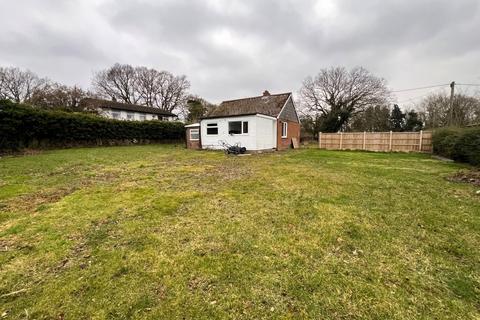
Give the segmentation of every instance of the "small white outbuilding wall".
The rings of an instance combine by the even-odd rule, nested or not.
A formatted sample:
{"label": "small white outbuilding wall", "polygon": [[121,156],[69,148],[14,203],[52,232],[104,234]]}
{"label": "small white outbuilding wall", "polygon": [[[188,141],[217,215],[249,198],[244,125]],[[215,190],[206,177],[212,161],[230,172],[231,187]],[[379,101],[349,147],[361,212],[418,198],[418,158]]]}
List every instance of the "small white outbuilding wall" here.
{"label": "small white outbuilding wall", "polygon": [[[252,151],[267,150],[276,148],[276,118],[258,114],[253,115],[229,117],[209,119],[204,119],[200,122],[201,130],[201,143],[203,149],[222,149],[221,141],[224,141],[232,145],[238,143],[247,149]],[[229,122],[242,122],[242,130],[244,126],[243,122],[247,122],[248,132],[246,133],[234,134],[229,134]],[[213,133],[217,130],[217,134]]]}

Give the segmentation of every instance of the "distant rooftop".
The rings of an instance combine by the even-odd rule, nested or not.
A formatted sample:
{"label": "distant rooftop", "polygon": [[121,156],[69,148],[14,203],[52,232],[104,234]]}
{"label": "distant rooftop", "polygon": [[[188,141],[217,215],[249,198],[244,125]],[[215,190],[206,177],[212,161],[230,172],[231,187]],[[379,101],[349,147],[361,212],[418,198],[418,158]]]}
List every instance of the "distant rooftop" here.
{"label": "distant rooftop", "polygon": [[99,99],[91,98],[85,98],[80,102],[80,106],[87,108],[95,108],[112,109],[145,113],[154,114],[164,116],[172,117],[176,117],[176,115],[170,112],[157,108],[133,104],[129,104],[115,101]]}

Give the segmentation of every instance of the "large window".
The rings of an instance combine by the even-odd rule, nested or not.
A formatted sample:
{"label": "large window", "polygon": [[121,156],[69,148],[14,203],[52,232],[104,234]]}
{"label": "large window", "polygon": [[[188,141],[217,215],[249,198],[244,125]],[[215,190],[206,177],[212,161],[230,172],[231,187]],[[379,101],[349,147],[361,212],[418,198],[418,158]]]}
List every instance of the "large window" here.
{"label": "large window", "polygon": [[193,141],[198,141],[199,139],[199,129],[190,129],[190,140]]}
{"label": "large window", "polygon": [[218,124],[216,123],[211,123],[207,124],[207,135],[218,135]]}
{"label": "large window", "polygon": [[132,113],[128,112],[127,115],[127,120],[134,120],[134,113]]}
{"label": "large window", "polygon": [[229,134],[244,134],[248,133],[248,121],[231,121],[228,123],[229,129],[229,131],[228,129]]}
{"label": "large window", "polygon": [[288,123],[286,122],[282,122],[282,138],[287,138],[288,132]]}

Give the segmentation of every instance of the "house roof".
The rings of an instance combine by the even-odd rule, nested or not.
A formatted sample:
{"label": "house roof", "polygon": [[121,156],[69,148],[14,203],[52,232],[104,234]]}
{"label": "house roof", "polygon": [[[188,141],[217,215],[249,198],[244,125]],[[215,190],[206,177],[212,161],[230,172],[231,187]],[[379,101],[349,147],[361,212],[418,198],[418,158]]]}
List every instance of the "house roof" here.
{"label": "house roof", "polygon": [[265,95],[240,99],[224,101],[205,116],[204,119],[237,116],[244,115],[261,114],[273,117],[277,117],[280,113],[283,107],[290,97],[291,93],[269,94],[267,90],[264,94]]}
{"label": "house roof", "polygon": [[157,108],[133,104],[121,103],[121,102],[105,100],[101,99],[90,98],[86,98],[81,100],[80,105],[85,108],[95,108],[112,109],[130,111],[153,114],[164,116],[176,117],[176,115],[170,112]]}

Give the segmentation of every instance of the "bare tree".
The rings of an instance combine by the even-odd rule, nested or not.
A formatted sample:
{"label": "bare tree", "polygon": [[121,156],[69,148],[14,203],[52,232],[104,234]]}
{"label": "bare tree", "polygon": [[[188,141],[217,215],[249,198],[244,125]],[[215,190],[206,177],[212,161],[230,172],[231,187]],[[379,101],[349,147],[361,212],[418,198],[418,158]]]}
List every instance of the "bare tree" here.
{"label": "bare tree", "polygon": [[99,95],[127,103],[134,104],[138,102],[139,98],[136,86],[137,79],[135,69],[131,65],[125,64],[124,65],[117,63],[115,65],[105,70],[99,71],[94,75],[93,84],[95,90]]}
{"label": "bare tree", "polygon": [[150,69],[145,67],[135,67],[136,75],[136,89],[143,104],[151,107],[156,106],[156,98],[161,89],[162,82],[161,80],[162,76],[160,72],[154,69]]}
{"label": "bare tree", "polygon": [[185,76],[176,76],[166,71],[160,71],[143,67],[133,67],[129,65],[121,65],[117,63],[111,68],[96,73],[93,80],[95,92],[104,97],[114,98],[125,103],[139,104],[159,108],[170,112],[185,106],[187,100],[190,84]]}
{"label": "bare tree", "polygon": [[0,97],[8,99],[17,102],[25,102],[29,100],[36,91],[43,90],[48,83],[47,79],[40,78],[35,74],[27,69],[25,71],[15,67],[0,68]]}
{"label": "bare tree", "polygon": [[458,93],[454,96],[452,113],[450,110],[451,106],[450,101],[450,97],[444,93],[428,95],[421,103],[420,107],[422,111],[421,114],[427,128],[433,128],[446,126],[450,124],[449,119],[449,115],[451,114],[453,118],[453,125],[462,126],[480,122],[480,99],[462,93]]}
{"label": "bare tree", "polygon": [[3,67],[0,67],[0,100],[3,99],[7,99],[6,95],[3,91],[3,87],[5,79],[5,75],[4,77],[5,72]]}
{"label": "bare tree", "polygon": [[186,76],[175,76],[169,72],[163,71],[160,81],[161,86],[159,91],[155,99],[155,106],[161,109],[171,112],[175,109],[179,108],[185,105],[188,97],[187,91],[190,87],[190,83],[186,80]]}
{"label": "bare tree", "polygon": [[38,90],[34,92],[28,102],[33,105],[39,107],[49,109],[60,109],[68,111],[82,111],[79,106],[82,99],[91,96],[91,94],[76,86],[71,87],[57,83],[51,83],[43,89],[45,90]]}
{"label": "bare tree", "polygon": [[300,92],[302,103],[307,110],[313,113],[320,114],[322,121],[321,130],[327,132],[335,132],[345,127],[351,117],[357,112],[363,111],[368,106],[383,105],[387,103],[390,93],[386,85],[386,81],[373,75],[368,71],[361,67],[356,67],[349,71],[343,67],[334,67],[327,69],[322,69],[314,78],[309,77],[304,80],[302,88]]}

